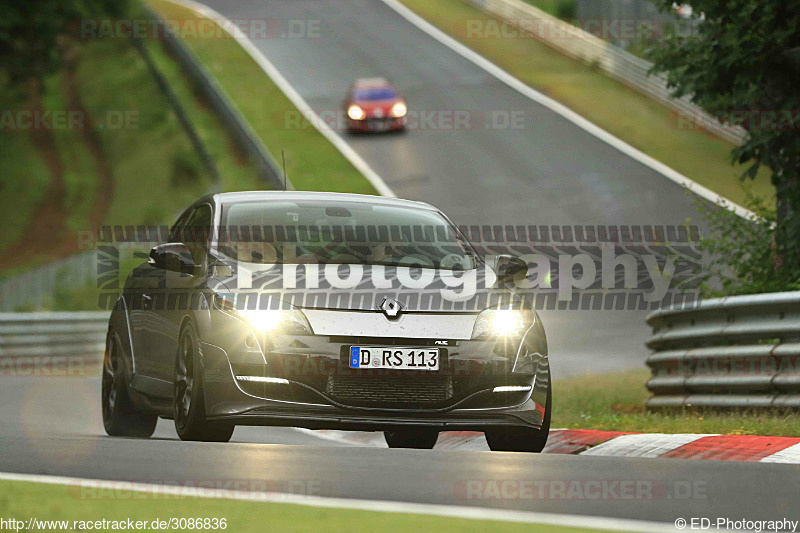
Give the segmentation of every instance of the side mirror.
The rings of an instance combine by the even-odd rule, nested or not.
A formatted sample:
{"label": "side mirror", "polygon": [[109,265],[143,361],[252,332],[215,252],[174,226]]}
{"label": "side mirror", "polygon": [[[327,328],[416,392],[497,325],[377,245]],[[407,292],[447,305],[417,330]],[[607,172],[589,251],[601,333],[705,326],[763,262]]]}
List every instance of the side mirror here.
{"label": "side mirror", "polygon": [[151,249],[148,262],[155,267],[171,271],[184,273],[194,275],[198,268],[194,261],[191,251],[184,243],[168,243],[159,245]]}
{"label": "side mirror", "polygon": [[528,266],[526,262],[517,257],[509,255],[497,255],[494,269],[497,276],[497,283],[498,285],[513,281],[517,278],[526,276],[528,271]]}

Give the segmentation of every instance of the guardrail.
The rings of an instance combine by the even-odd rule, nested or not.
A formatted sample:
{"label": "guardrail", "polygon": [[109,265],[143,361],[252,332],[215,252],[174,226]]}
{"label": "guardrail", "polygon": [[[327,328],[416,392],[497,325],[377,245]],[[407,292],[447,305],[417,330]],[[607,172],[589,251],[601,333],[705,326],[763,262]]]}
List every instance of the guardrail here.
{"label": "guardrail", "polygon": [[661,310],[648,316],[647,321],[654,333],[646,345],[655,352],[646,360],[653,374],[646,387],[654,394],[647,402],[647,408],[702,407],[741,408],[800,407],[800,291],[792,292],[739,296],[704,301],[693,309]]}
{"label": "guardrail", "polygon": [[[199,91],[233,136],[236,143],[243,151],[257,170],[261,179],[274,188],[282,189],[284,185],[281,171],[277,166],[273,157],[249,123],[232,102],[226,92],[195,56],[169,28],[155,12],[151,11],[151,16],[158,22],[160,34],[165,35],[164,45],[180,64],[188,76],[194,80]],[[258,97],[269,97],[261,95]]]}
{"label": "guardrail", "polygon": [[0,280],[0,312],[11,312],[25,310],[40,309],[53,300],[59,287],[79,287],[97,278],[97,254],[95,250],[88,250],[4,279]]}
{"label": "guardrail", "polygon": [[54,360],[56,365],[65,360],[78,361],[88,364],[101,362],[105,348],[105,341],[109,317],[109,312],[57,312],[53,313],[0,313],[0,373],[10,368],[17,370],[21,368],[40,368],[52,372]]}
{"label": "guardrail", "polygon": [[665,76],[661,74],[650,74],[653,63],[636,56],[615,45],[547,13],[521,0],[464,0],[481,10],[500,18],[564,54],[590,65],[596,66],[612,77],[678,112],[676,127],[682,127],[681,120],[686,122],[686,128],[702,128],[732,143],[742,144],[747,135],[745,129],[721,123],[690,101],[688,97],[677,99],[672,97]]}
{"label": "guardrail", "polygon": [[[283,178],[271,155],[259,137],[229,98],[227,94],[212,75],[208,73],[193,53],[176,37],[155,13],[150,12],[159,27],[159,34],[165,36],[164,45],[194,82],[211,107],[224,123],[233,136],[235,141],[256,168],[261,179],[272,188],[283,188]],[[0,312],[11,312],[23,309],[40,309],[52,301],[59,287],[76,287],[96,278],[97,253],[93,250],[88,250],[0,281]],[[133,41],[160,87],[167,94],[179,119],[205,165],[219,183],[219,178],[216,168],[185,112],[170,89],[166,80],[159,72],[142,43]],[[290,181],[286,187],[292,188]]]}

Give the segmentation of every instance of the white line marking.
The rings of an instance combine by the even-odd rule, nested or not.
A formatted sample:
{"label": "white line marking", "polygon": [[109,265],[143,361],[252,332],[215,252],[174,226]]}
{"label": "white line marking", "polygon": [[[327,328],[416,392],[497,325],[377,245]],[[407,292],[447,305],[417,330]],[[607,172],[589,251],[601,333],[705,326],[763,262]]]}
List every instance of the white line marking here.
{"label": "white line marking", "polygon": [[737,214],[746,218],[756,218],[755,213],[723,197],[637,149],[591,122],[562,104],[535,90],[484,57],[457,41],[434,26],[396,0],[383,0],[381,1],[419,29],[465,58],[488,72],[502,82],[525,96],[555,112],[589,133],[642,164],[683,186],[705,199],[717,203],[722,203]]}
{"label": "white line marking", "polygon": [[367,162],[340,136],[331,129],[318,126],[325,123],[312,108],[238,26],[228,19],[213,9],[193,0],[166,0],[193,11],[198,14],[214,20],[232,37],[237,40],[240,45],[256,62],[298,109],[308,114],[314,126],[375,188],[380,195],[390,197],[396,197],[396,195],[379,174],[371,168]]}
{"label": "white line marking", "polygon": [[68,477],[7,473],[0,472],[0,480],[80,487],[102,490],[122,490],[172,496],[194,496],[199,498],[300,505],[322,508],[410,514],[418,514],[457,518],[538,524],[588,529],[616,531],[674,532],[674,525],[665,523],[604,517],[558,514],[446,505],[320,497],[284,493],[254,492],[230,490],[226,491],[193,487],[188,491],[186,487]]}
{"label": "white line marking", "polygon": [[714,435],[698,434],[640,434],[622,435],[593,447],[581,453],[580,455],[599,456],[635,457],[646,457],[651,458],[658,457],[672,450],[701,438]]}
{"label": "white line marking", "polygon": [[777,463],[800,464],[800,443],[799,443],[763,458],[759,462],[768,463]]}

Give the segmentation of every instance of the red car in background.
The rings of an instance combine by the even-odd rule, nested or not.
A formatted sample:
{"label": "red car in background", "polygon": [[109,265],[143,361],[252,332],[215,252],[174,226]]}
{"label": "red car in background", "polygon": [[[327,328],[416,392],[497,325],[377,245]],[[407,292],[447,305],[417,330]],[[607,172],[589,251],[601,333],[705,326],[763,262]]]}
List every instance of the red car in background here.
{"label": "red car in background", "polygon": [[407,109],[405,100],[397,94],[395,90],[385,78],[363,78],[355,81],[351,87],[344,104],[347,120],[347,127],[349,131],[393,131],[405,129]]}

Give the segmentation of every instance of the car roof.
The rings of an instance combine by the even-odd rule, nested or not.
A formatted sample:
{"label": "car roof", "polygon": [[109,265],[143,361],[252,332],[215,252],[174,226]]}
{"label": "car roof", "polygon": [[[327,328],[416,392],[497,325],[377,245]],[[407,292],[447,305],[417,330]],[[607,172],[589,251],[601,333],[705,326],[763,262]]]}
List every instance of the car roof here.
{"label": "car roof", "polygon": [[401,207],[437,211],[439,210],[431,205],[424,202],[383,196],[343,193],[308,191],[242,191],[213,194],[212,197],[217,203],[226,204],[248,201],[286,200],[293,201],[338,201]]}
{"label": "car roof", "polygon": [[370,88],[387,87],[391,87],[389,81],[384,78],[380,77],[375,77],[371,78],[362,78],[356,79],[353,85],[354,87],[359,89]]}

